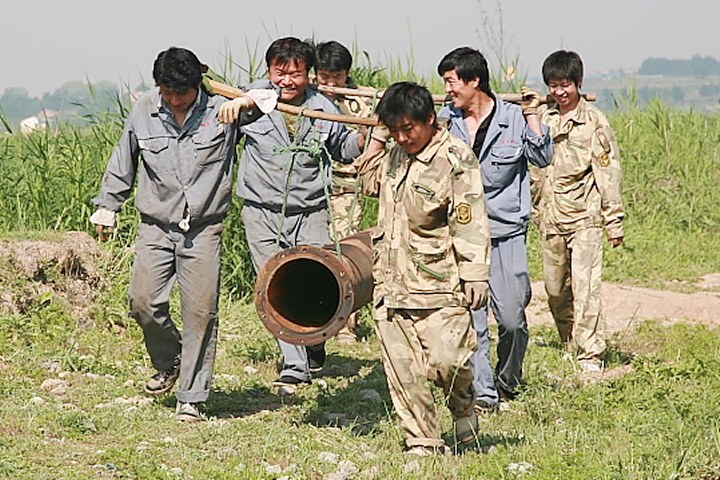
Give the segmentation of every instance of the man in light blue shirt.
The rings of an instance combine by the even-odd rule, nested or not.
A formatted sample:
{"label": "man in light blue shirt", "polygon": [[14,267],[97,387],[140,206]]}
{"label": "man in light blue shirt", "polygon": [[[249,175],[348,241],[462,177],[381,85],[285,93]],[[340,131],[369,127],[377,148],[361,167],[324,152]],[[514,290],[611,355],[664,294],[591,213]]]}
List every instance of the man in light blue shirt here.
{"label": "man in light blue shirt", "polygon": [[531,213],[530,184],[528,161],[541,168],[550,164],[553,151],[547,126],[541,126],[537,110],[539,99],[535,92],[523,91],[527,99],[521,107],[504,101],[490,90],[488,64],[481,52],[468,47],[460,47],[447,54],[439,63],[438,72],[444,79],[447,93],[452,96],[452,103],[444,107],[438,114],[438,122],[447,124],[448,130],[471,146],[481,165],[491,238],[490,304],[499,325],[498,360],[495,370],[497,389],[490,360],[487,314],[488,306],[473,311],[474,326],[478,336],[478,349],[473,358],[474,385],[476,392],[476,405],[482,408],[495,408],[501,397],[513,399],[522,376],[522,366],[527,346],[528,332],[525,311],[531,297],[526,244],[526,235]]}

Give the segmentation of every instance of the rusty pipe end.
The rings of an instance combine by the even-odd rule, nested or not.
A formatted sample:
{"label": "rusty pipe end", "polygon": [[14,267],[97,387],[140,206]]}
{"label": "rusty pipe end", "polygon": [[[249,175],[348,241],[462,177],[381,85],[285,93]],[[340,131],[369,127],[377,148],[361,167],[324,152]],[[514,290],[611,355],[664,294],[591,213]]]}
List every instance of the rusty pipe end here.
{"label": "rusty pipe end", "polygon": [[352,280],[346,271],[346,267],[334,251],[310,246],[297,246],[279,252],[265,264],[258,276],[255,289],[255,301],[257,310],[261,320],[267,329],[276,337],[292,344],[301,345],[313,345],[323,342],[336,334],[343,326],[352,312],[355,302]]}

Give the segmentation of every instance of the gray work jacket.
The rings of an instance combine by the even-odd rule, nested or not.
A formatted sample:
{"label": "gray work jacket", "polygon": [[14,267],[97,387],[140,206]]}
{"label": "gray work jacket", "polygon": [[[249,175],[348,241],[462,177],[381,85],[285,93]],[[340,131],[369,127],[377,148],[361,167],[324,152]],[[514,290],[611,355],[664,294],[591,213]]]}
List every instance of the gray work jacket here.
{"label": "gray work jacket", "polygon": [[[359,134],[352,133],[341,123],[302,117],[297,124],[297,145],[307,146],[315,133],[328,150],[316,158],[302,152],[295,155],[293,162],[291,153],[278,153],[277,148],[293,146],[283,114],[276,110],[264,115],[257,108],[241,114],[240,132],[246,138],[238,174],[237,194],[245,200],[273,210],[281,210],[285,199],[288,212],[308,211],[326,207],[324,181],[332,192],[331,173],[331,159],[349,164],[362,153],[357,143]],[[334,113],[341,113],[329,98],[308,87],[303,108]],[[277,89],[268,79],[253,82],[248,88]]]}
{"label": "gray work jacket", "polygon": [[210,97],[201,89],[182,127],[178,126],[171,111],[164,106],[158,88],[141,95],[128,117],[122,136],[108,163],[99,196],[92,200],[95,205],[117,212],[130,195],[137,177],[138,184],[135,202],[145,221],[163,224],[178,224],[182,219],[187,206],[190,216],[190,226],[198,225],[223,218],[231,207],[232,165],[236,155],[237,127],[218,123],[217,116],[219,107],[226,99],[219,96]]}
{"label": "gray work jacket", "polygon": [[[520,107],[514,104],[505,102],[495,94],[496,110],[485,138],[479,158],[482,172],[487,211],[489,220],[491,238],[503,238],[524,234],[527,230],[531,214],[530,181],[528,170],[528,161],[539,167],[545,167],[552,162],[553,148],[547,125],[542,125],[542,138],[529,128]],[[472,146],[468,129],[462,112],[451,104],[442,108],[437,116],[440,123],[446,123],[450,132]]]}

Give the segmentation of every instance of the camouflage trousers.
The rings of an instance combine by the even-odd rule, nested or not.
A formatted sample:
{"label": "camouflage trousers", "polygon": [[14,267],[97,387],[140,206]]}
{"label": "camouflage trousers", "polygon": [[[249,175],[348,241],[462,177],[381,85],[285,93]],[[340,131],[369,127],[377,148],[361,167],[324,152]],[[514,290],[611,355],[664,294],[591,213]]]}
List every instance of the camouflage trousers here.
{"label": "camouflage trousers", "polygon": [[[335,228],[340,239],[355,234],[359,229],[362,213],[362,198],[360,194],[356,194],[352,192],[346,192],[344,193],[336,193],[331,196],[331,203]],[[347,339],[355,339],[359,318],[359,312],[355,312],[348,316],[347,322],[338,333],[338,338],[343,337]],[[331,226],[330,236],[332,237],[334,233]]]}
{"label": "camouflage trousers", "polygon": [[472,414],[474,401],[473,375],[468,361],[478,345],[469,310],[463,307],[446,307],[438,309],[386,309],[382,307],[376,309],[376,326],[381,348],[383,361],[391,397],[401,425],[405,429],[407,446],[441,447],[444,443],[440,436],[439,419],[431,388],[430,381],[442,388],[449,408],[455,420]]}
{"label": "camouflage trousers", "polygon": [[545,234],[543,240],[543,250],[545,285],[548,296],[548,303],[556,324],[561,340],[569,353],[576,355],[578,360],[599,361],[603,357],[606,347],[604,339],[604,322],[601,311],[601,280],[603,253],[603,228],[586,228],[567,234]]}

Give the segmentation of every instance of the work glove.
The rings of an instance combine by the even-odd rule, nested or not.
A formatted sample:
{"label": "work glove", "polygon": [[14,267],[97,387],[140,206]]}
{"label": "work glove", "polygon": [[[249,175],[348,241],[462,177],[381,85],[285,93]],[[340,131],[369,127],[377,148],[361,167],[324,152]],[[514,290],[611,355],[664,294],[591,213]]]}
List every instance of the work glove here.
{"label": "work glove", "polygon": [[540,99],[539,94],[528,87],[524,85],[521,89],[521,94],[522,98],[521,105],[522,111],[524,115],[530,115],[537,114],[538,108],[540,104]]}
{"label": "work glove", "polygon": [[93,223],[99,238],[102,241],[108,241],[109,236],[117,225],[116,212],[100,207],[90,218],[91,223]]}
{"label": "work glove", "polygon": [[489,297],[489,286],[488,282],[477,281],[475,282],[465,282],[463,288],[471,310],[477,310],[486,305]]}
{"label": "work glove", "polygon": [[220,122],[228,124],[234,123],[240,116],[242,109],[252,109],[255,105],[251,98],[244,95],[226,102],[221,105],[219,114],[217,115]]}
{"label": "work glove", "polygon": [[372,128],[371,138],[383,143],[387,143],[390,137],[389,131],[387,127],[383,125],[379,125]]}

